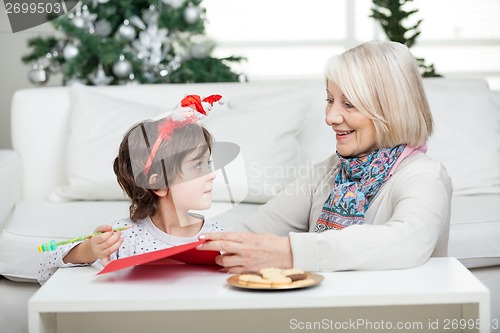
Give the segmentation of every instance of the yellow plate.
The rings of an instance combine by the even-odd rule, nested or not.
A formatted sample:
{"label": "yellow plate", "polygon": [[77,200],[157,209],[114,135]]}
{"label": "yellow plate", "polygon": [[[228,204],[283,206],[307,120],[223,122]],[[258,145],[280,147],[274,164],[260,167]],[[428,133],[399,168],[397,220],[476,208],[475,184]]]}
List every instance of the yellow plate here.
{"label": "yellow plate", "polygon": [[244,289],[261,290],[286,290],[307,288],[318,285],[324,280],[324,276],[319,274],[306,272],[307,275],[307,279],[311,279],[313,281],[309,284],[300,284],[300,281],[297,281],[291,284],[274,286],[268,286],[250,285],[242,284],[239,280],[239,274],[234,275],[228,278],[227,281],[230,285],[235,287]]}

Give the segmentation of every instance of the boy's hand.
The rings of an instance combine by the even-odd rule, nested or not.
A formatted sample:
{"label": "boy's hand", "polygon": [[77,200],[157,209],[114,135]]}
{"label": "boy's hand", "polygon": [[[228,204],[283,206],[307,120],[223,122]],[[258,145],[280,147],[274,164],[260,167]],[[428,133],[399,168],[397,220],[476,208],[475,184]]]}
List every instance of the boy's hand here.
{"label": "boy's hand", "polygon": [[118,250],[124,240],[121,237],[121,231],[113,231],[112,226],[108,225],[103,225],[96,228],[94,232],[102,232],[102,234],[97,235],[90,238],[89,241],[90,249],[94,257],[101,259],[103,266],[106,266],[110,261],[110,255]]}

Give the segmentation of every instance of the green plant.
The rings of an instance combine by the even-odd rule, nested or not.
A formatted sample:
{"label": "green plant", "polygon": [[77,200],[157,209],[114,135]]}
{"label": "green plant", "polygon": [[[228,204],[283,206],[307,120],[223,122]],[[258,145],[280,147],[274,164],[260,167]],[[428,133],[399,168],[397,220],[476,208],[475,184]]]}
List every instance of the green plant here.
{"label": "green plant", "polygon": [[[414,0],[373,0],[372,14],[370,16],[378,21],[387,36],[389,40],[404,44],[410,49],[415,43],[417,38],[421,33],[419,27],[423,20],[419,19],[415,24],[408,26],[404,25],[410,16],[418,12],[418,9],[414,9],[407,11],[403,8],[407,3]],[[426,64],[424,58],[416,57],[421,73],[423,77],[438,77],[443,76],[436,72],[434,64]]]}
{"label": "green plant", "polygon": [[27,42],[32,51],[22,58],[22,62],[34,64],[29,77],[33,84],[42,84],[46,82],[51,74],[63,73],[63,84],[78,82],[91,85],[109,85],[136,83],[226,82],[240,80],[239,75],[228,66],[245,59],[237,56],[218,58],[210,56],[216,44],[205,35],[205,10],[201,4],[202,0],[81,0],[68,14],[55,18],[52,23],[56,29],[54,36],[32,38]]}

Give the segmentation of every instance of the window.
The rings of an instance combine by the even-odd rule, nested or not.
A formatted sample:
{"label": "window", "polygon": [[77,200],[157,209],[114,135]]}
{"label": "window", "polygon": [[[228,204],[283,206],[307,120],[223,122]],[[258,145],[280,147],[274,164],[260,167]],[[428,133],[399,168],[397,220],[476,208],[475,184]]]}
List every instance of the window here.
{"label": "window", "polygon": [[[205,0],[203,3],[207,10],[207,34],[217,41],[217,47],[214,52],[214,56],[242,55],[249,59],[236,69],[245,73],[252,80],[307,78],[322,78],[323,66],[327,58],[362,42],[374,39],[385,39],[385,35],[375,20],[369,17],[372,5],[372,0],[314,0],[297,2],[286,0]],[[409,19],[415,20],[422,18],[423,22],[420,27],[422,32],[412,50],[416,56],[425,58],[428,63],[434,63],[437,71],[448,77],[486,77],[494,89],[500,89],[500,0],[448,0],[432,1],[416,0],[407,4],[407,9],[415,8],[420,10]]]}

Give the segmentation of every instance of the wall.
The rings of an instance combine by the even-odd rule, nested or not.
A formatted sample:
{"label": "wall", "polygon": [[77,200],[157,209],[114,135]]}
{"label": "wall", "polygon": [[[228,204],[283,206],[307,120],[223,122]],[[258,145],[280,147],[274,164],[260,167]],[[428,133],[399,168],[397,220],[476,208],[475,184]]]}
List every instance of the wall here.
{"label": "wall", "polygon": [[[21,89],[34,87],[29,81],[27,77],[29,66],[21,62],[21,58],[24,54],[28,53],[27,40],[31,37],[46,33],[53,31],[52,26],[48,23],[28,30],[23,32],[12,33],[7,14],[5,12],[4,2],[0,6],[0,43],[1,47],[0,56],[0,149],[11,148],[10,127],[10,108],[12,97],[15,91]],[[47,85],[57,85],[61,80],[57,78],[52,78]]]}

